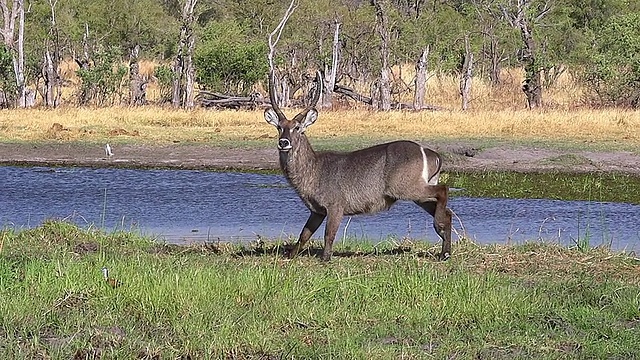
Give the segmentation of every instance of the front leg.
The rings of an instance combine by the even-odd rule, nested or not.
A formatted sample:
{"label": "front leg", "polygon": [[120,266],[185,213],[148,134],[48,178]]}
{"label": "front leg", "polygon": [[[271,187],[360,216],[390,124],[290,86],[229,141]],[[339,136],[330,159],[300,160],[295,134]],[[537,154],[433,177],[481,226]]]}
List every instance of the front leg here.
{"label": "front leg", "polygon": [[325,215],[317,213],[312,211],[299,237],[298,241],[290,252],[288,257],[292,258],[296,257],[300,251],[325,219]]}
{"label": "front leg", "polygon": [[323,253],[322,258],[323,261],[330,261],[333,252],[332,250],[332,246],[343,216],[343,212],[342,208],[337,207],[335,208],[327,209],[328,218],[325,230],[324,245]]}

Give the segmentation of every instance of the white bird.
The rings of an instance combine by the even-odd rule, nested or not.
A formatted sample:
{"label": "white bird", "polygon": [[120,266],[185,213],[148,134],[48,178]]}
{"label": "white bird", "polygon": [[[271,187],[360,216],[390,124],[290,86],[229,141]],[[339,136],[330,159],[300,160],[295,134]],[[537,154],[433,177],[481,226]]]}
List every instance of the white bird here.
{"label": "white bird", "polygon": [[102,271],[104,280],[113,288],[115,288],[121,285],[123,284],[118,280],[114,278],[109,277],[109,272],[108,268],[104,267],[103,266]]}
{"label": "white bird", "polygon": [[106,144],[104,149],[105,149],[106,156],[109,158],[113,156],[113,153],[109,144],[108,143]]}

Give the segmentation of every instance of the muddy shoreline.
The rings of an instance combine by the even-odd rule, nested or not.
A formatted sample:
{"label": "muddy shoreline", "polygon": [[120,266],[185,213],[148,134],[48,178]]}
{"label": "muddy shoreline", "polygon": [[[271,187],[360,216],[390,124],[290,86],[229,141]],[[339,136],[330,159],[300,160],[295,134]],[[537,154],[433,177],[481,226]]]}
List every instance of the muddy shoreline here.
{"label": "muddy shoreline", "polygon": [[[72,166],[95,167],[144,168],[188,169],[224,171],[234,170],[241,171],[274,171],[278,169],[278,157],[276,148],[238,149],[223,148],[205,144],[185,144],[163,145],[134,144],[112,145],[114,156],[107,158],[103,148],[98,145],[74,143],[52,143],[38,144],[16,143],[0,143],[0,165],[29,166]],[[443,171],[497,171],[581,173],[590,172],[617,172],[640,176],[640,155],[630,152],[610,152],[576,151],[502,145],[480,149],[472,144],[452,141],[434,146],[444,157]]]}

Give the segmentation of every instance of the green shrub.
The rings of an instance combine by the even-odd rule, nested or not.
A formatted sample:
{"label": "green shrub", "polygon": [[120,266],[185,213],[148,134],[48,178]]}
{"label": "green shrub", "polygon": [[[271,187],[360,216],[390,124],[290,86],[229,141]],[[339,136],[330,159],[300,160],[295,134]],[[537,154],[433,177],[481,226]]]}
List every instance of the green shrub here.
{"label": "green shrub", "polygon": [[159,91],[161,102],[168,101],[171,99],[171,95],[173,78],[173,72],[170,66],[166,65],[161,65],[156,67],[154,71],[154,75],[156,79]]}
{"label": "green shrub", "polygon": [[614,16],[595,36],[595,42],[589,63],[585,66],[584,76],[587,86],[589,99],[597,105],[612,106],[624,106],[636,108],[640,107],[640,13],[629,13],[622,15]]}
{"label": "green shrub", "polygon": [[112,47],[96,51],[93,55],[92,64],[87,68],[81,68],[76,72],[82,82],[80,87],[79,100],[79,105],[86,105],[90,103],[94,103],[101,106],[116,103],[118,99],[117,95],[120,94],[120,85],[128,70],[120,63],[121,55],[119,49]]}
{"label": "green shrub", "polygon": [[264,77],[268,70],[268,66],[266,60],[267,48],[264,42],[254,40],[244,33],[241,27],[234,22],[227,21],[212,23],[205,30],[201,42],[196,48],[194,59],[197,80],[203,89],[232,93],[247,94],[256,82]]}
{"label": "green shrub", "polygon": [[7,107],[15,100],[16,85],[11,53],[6,48],[3,44],[0,48],[0,108]]}

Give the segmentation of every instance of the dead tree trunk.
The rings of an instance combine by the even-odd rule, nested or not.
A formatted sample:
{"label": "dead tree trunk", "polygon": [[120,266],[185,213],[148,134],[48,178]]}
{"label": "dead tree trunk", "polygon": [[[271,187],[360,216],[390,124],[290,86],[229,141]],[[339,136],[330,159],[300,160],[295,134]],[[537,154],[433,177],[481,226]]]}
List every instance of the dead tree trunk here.
{"label": "dead tree trunk", "polygon": [[[10,11],[7,5],[7,0],[0,0],[0,9],[2,12],[3,26],[0,32],[3,38],[3,41],[7,49],[11,52],[15,77],[17,94],[17,106],[22,107],[33,106],[32,101],[27,98],[27,94],[32,92],[27,90],[26,83],[24,57],[24,23],[25,19],[24,4],[24,0],[16,0],[12,1],[12,7]],[[16,35],[16,26],[18,26]]]}
{"label": "dead tree trunk", "polygon": [[174,63],[173,71],[172,104],[175,107],[182,107],[191,108],[194,104],[193,99],[194,75],[194,71],[192,59],[195,40],[194,36],[193,25],[195,20],[194,11],[197,0],[185,0],[182,15],[182,23],[178,47],[178,51]]}
{"label": "dead tree trunk", "polygon": [[44,53],[43,60],[42,75],[44,80],[43,91],[43,95],[45,106],[50,107],[57,107],[59,99],[58,84],[58,80],[57,67],[50,52],[48,48]]}
{"label": "dead tree trunk", "polygon": [[16,77],[18,96],[18,106],[22,108],[27,106],[27,97],[26,81],[24,63],[24,4],[23,0],[13,0],[18,3],[18,28],[17,51],[17,55],[14,59],[14,66]]}
{"label": "dead tree trunk", "polygon": [[536,21],[540,21],[551,9],[547,3],[542,7],[538,9],[538,14],[535,16],[530,15],[529,8],[531,4],[531,0],[517,0],[510,8],[502,7],[502,11],[512,26],[520,31],[523,42],[521,61],[523,63],[525,72],[525,78],[522,89],[526,96],[527,102],[529,109],[537,108],[542,106],[542,89],[541,74],[542,68],[538,64],[535,42],[533,36],[533,25]]}
{"label": "dead tree trunk", "polygon": [[130,98],[129,105],[134,106],[145,105],[147,101],[146,100],[146,95],[147,79],[143,78],[139,73],[139,64],[138,59],[140,48],[138,44],[131,49],[129,61],[129,72],[130,94]]}
{"label": "dead tree trunk", "polygon": [[281,94],[280,101],[282,106],[286,107],[290,106],[291,102],[291,98],[290,87],[289,85],[291,81],[290,79],[290,75],[288,73],[284,73],[286,74],[283,74],[281,79],[279,83],[280,93]]}
{"label": "dead tree trunk", "polygon": [[[194,98],[195,76],[195,69],[193,63],[193,58],[195,43],[195,38],[193,33],[193,29],[192,29],[187,46],[187,55],[185,58],[185,77],[186,81],[185,88],[185,107],[190,109],[194,107]],[[196,0],[191,0],[195,3]]]}
{"label": "dead tree trunk", "polygon": [[336,83],[339,59],[340,47],[339,35],[341,24],[336,17],[334,21],[335,27],[334,32],[332,52],[332,63],[330,69],[325,63],[325,69],[324,83],[322,97],[322,108],[331,108],[333,105],[333,90]]}
{"label": "dead tree trunk", "polygon": [[44,85],[42,90],[45,106],[50,107],[57,107],[59,104],[61,96],[60,76],[59,75],[58,68],[60,60],[60,51],[58,31],[56,20],[55,11],[57,0],[48,0],[51,12],[51,27],[49,33],[49,39],[46,41],[45,52],[43,56],[42,75],[44,81]]}
{"label": "dead tree trunk", "polygon": [[500,64],[502,61],[501,56],[499,52],[498,45],[498,40],[496,35],[492,34],[490,37],[490,49],[489,49],[491,69],[490,70],[489,75],[492,86],[496,86],[500,84],[501,80],[501,71]]}
{"label": "dead tree trunk", "polygon": [[[291,0],[290,4],[278,25],[276,27],[269,35],[268,40],[269,52],[267,56],[269,64],[269,81],[275,85],[268,90],[271,91],[277,89],[278,87],[276,83],[278,78],[276,75],[275,60],[274,62],[275,52],[275,48],[279,40],[285,25],[289,18],[297,7],[296,0]],[[279,102],[278,107],[282,101],[285,96],[278,96],[278,94],[270,94],[270,98],[275,99],[276,102]]]}
{"label": "dead tree trunk", "polygon": [[460,93],[462,101],[462,110],[467,110],[470,96],[472,79],[473,61],[473,54],[470,49],[468,36],[465,36],[465,51],[464,58],[461,75],[460,86]]}
{"label": "dead tree trunk", "polygon": [[415,83],[414,100],[414,110],[419,110],[423,108],[424,104],[424,100],[426,91],[427,73],[427,61],[429,53],[429,45],[423,49],[420,57],[416,63],[415,67],[416,73]]}
{"label": "dead tree trunk", "polygon": [[[81,56],[76,55],[74,52],[73,56],[74,60],[80,69],[88,70],[90,66],[91,60],[89,52],[89,28],[87,23],[85,23],[85,31],[83,35],[83,51]],[[79,105],[83,106],[87,104],[91,98],[94,91],[95,90],[89,87],[90,86],[83,85],[78,96],[78,101]]]}
{"label": "dead tree trunk", "polygon": [[529,109],[537,108],[542,106],[542,93],[541,70],[537,63],[536,58],[535,45],[530,31],[526,23],[521,28],[521,34],[525,44],[523,54],[523,58],[525,74],[525,78],[522,89],[526,96]]}
{"label": "dead tree trunk", "polygon": [[376,27],[381,39],[380,49],[381,63],[380,77],[378,84],[379,88],[378,95],[378,109],[386,111],[391,110],[391,88],[390,79],[389,56],[390,31],[386,11],[387,7],[386,0],[371,0],[371,4],[375,7],[376,13]]}

